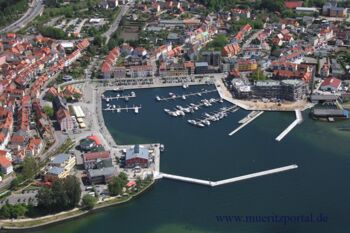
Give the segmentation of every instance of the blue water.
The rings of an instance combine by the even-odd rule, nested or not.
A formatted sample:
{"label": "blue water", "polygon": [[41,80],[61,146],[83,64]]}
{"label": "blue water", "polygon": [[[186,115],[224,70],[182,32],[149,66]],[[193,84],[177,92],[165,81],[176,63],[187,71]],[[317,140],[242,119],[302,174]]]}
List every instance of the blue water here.
{"label": "blue water", "polygon": [[[349,127],[349,122],[341,122],[332,124],[315,122],[308,117],[307,113],[303,113],[304,122],[296,127],[282,142],[276,142],[274,138],[294,120],[294,113],[265,113],[230,138],[227,134],[238,126],[238,121],[249,113],[243,110],[231,114],[226,118],[205,128],[197,128],[187,123],[187,119],[199,117],[203,112],[212,112],[223,106],[231,106],[227,103],[218,104],[210,108],[205,108],[191,117],[173,118],[164,113],[163,109],[197,102],[202,98],[218,97],[217,93],[181,100],[162,102],[155,101],[155,95],[168,96],[168,92],[179,93],[197,91],[203,87],[192,87],[188,89],[176,88],[136,90],[137,97],[126,103],[120,100],[113,103],[120,106],[143,104],[139,114],[131,112],[120,113],[104,112],[107,127],[117,142],[124,144],[161,142],[167,149],[161,156],[161,172],[211,180],[218,180],[297,163],[299,169],[213,188],[170,180],[160,180],[147,192],[128,203],[71,221],[52,226],[36,232],[92,233],[99,232],[157,233],[180,232],[281,233],[327,233],[331,232],[340,233],[350,232],[348,217],[350,190],[347,181],[350,177],[350,163],[349,146],[350,132],[337,131],[338,126]],[[215,216],[222,215],[257,216],[280,215],[321,215],[327,216],[327,223],[240,223],[234,222],[228,223],[218,222]],[[212,86],[203,86],[212,90]]]}

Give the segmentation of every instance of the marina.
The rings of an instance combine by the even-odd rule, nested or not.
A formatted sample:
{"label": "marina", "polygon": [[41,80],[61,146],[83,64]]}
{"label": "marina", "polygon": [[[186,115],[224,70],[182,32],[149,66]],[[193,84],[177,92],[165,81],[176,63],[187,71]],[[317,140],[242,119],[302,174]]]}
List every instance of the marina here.
{"label": "marina", "polygon": [[210,126],[211,124],[211,122],[215,122],[220,120],[228,116],[228,113],[232,113],[237,111],[240,109],[236,106],[233,106],[229,107],[223,107],[218,111],[210,113],[204,113],[204,116],[198,119],[195,120],[191,119],[187,122],[195,126],[201,127]]}
{"label": "marina", "polygon": [[234,134],[247,125],[258,117],[263,114],[264,111],[252,111],[252,112],[248,114],[245,118],[241,119],[239,122],[241,125],[237,128],[228,134],[230,136],[234,135]]}
{"label": "marina", "polygon": [[169,97],[164,97],[156,96],[156,100],[159,101],[165,101],[170,100],[181,99],[185,100],[189,97],[194,96],[201,96],[210,93],[218,91],[215,89],[208,90],[206,89],[201,89],[201,91],[190,93],[181,94],[177,94],[170,92],[169,93]]}
{"label": "marina", "polygon": [[129,99],[134,98],[136,97],[136,93],[132,91],[130,94],[124,95],[119,94],[119,93],[115,96],[107,96],[109,97],[102,95],[102,99],[106,101],[107,103],[111,101],[111,100],[115,100],[124,99],[125,101],[129,101]]}
{"label": "marina", "polygon": [[203,99],[198,103],[191,103],[188,105],[184,107],[180,105],[176,105],[176,108],[172,110],[165,108],[164,111],[171,116],[177,117],[178,116],[184,116],[189,113],[194,113],[194,112],[199,110],[200,108],[204,106],[207,107],[211,107],[213,104],[218,103],[223,103],[223,100],[219,98],[211,98],[209,99]]}
{"label": "marina", "polygon": [[136,114],[138,114],[140,110],[142,107],[141,105],[137,106],[128,107],[130,106],[128,106],[122,107],[114,105],[107,104],[107,108],[104,108],[103,111],[110,111],[119,113],[123,111],[130,112],[128,111],[132,111]]}

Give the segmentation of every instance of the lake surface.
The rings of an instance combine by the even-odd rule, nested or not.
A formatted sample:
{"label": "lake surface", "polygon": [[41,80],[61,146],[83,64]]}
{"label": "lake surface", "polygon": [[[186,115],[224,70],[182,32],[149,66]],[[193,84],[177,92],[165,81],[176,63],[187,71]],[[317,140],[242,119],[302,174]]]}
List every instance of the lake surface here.
{"label": "lake surface", "polygon": [[[202,88],[213,89],[212,85],[186,89],[174,88],[139,90],[135,91],[138,96],[127,103],[120,100],[113,103],[120,106],[142,104],[142,108],[138,115],[132,112],[117,113],[105,112],[104,117],[108,129],[119,144],[126,144],[159,142],[165,145],[166,151],[161,154],[161,172],[210,180],[218,180],[297,163],[298,169],[217,187],[210,187],[163,179],[156,182],[150,190],[128,203],[106,209],[97,213],[32,232],[49,233],[94,233],[98,232],[157,233],[193,233],[202,232],[213,233],[217,232],[230,233],[314,233],[335,233],[350,232],[349,216],[350,202],[350,189],[348,181],[350,177],[350,131],[339,131],[337,127],[350,127],[349,122],[326,123],[316,122],[310,119],[307,112],[303,112],[304,122],[298,126],[280,142],[274,140],[295,118],[294,113],[273,113],[266,112],[230,138],[227,134],[238,126],[238,121],[249,113],[241,109],[207,128],[197,128],[187,123],[188,119],[197,118],[204,112],[212,112],[223,106],[231,106],[227,103],[217,104],[212,107],[203,109],[189,117],[173,118],[164,113],[163,109],[197,102],[204,98],[218,97],[217,93],[189,98],[185,101],[180,99],[175,101],[155,102],[155,95],[168,96],[168,92],[179,93],[197,91]],[[217,221],[217,216],[290,216],[311,214],[317,216],[321,214],[327,217],[327,222],[299,223],[291,223],[287,224],[267,222],[252,223],[224,222]],[[112,92],[106,94],[116,95]]]}

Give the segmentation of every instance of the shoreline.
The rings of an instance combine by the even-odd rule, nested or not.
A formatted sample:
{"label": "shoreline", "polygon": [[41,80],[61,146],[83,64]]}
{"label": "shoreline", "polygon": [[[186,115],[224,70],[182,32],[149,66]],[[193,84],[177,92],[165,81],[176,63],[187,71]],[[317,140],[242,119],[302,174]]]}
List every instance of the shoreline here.
{"label": "shoreline", "polygon": [[[15,223],[20,224],[21,222],[28,223],[35,221],[41,221],[39,220],[45,221],[45,218],[51,218],[56,216],[48,216],[39,217],[35,219],[21,219],[13,221],[9,220],[0,220],[0,230],[3,232],[25,232],[29,230],[36,229],[42,229],[48,226],[61,223],[75,219],[79,218],[85,215],[97,213],[97,212],[107,208],[112,207],[126,203],[133,199],[138,197],[143,193],[151,188],[155,182],[155,180],[151,180],[153,181],[146,186],[146,187],[137,193],[129,196],[124,200],[119,201],[115,196],[110,200],[105,201],[97,204],[93,209],[89,210],[84,210],[77,208],[68,211],[64,211],[56,214],[55,215],[62,215],[60,219],[60,216],[58,216],[58,219],[49,220],[46,222],[30,225],[32,226],[6,226],[6,224],[12,225],[10,224]],[[67,214],[73,213],[78,212],[79,213],[68,216],[64,216]]]}

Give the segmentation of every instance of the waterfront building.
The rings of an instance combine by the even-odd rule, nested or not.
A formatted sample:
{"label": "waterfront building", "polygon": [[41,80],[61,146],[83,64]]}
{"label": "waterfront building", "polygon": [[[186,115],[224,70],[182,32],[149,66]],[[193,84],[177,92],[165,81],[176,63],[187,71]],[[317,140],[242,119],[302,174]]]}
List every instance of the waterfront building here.
{"label": "waterfront building", "polygon": [[112,178],[117,176],[118,174],[117,169],[114,167],[103,167],[105,168],[97,169],[89,169],[87,174],[90,184],[97,184],[108,183],[111,179]]}
{"label": "waterfront building", "polygon": [[305,98],[307,91],[307,85],[303,81],[297,80],[284,80],[280,81],[276,80],[255,81],[252,85],[247,79],[237,78],[233,79],[231,83],[233,92],[236,98],[245,99],[262,99],[260,98],[278,99],[292,101],[300,100]]}
{"label": "waterfront building", "polygon": [[149,167],[150,157],[148,149],[139,145],[135,145],[133,148],[129,148],[126,152],[125,165],[127,168],[133,168],[137,166],[142,167]]}
{"label": "waterfront building", "polygon": [[100,161],[105,160],[111,160],[111,156],[110,151],[104,151],[100,152],[91,152],[83,154],[83,158],[84,168],[87,169],[93,169],[97,167],[97,163]]}
{"label": "waterfront building", "polygon": [[207,74],[209,69],[208,68],[208,62],[196,62],[195,65],[195,73],[198,74]]}
{"label": "waterfront building", "polygon": [[97,136],[93,135],[91,135],[86,138],[82,139],[79,144],[79,149],[83,151],[91,151],[98,147],[101,147],[102,149],[102,144],[100,140]]}
{"label": "waterfront building", "polygon": [[337,120],[342,120],[349,119],[349,112],[348,110],[340,109],[319,108],[317,107],[318,108],[313,108],[311,111],[311,115],[316,119],[332,121]]}
{"label": "waterfront building", "polygon": [[221,52],[219,51],[205,51],[207,52],[202,52],[201,56],[202,56],[204,61],[205,61],[211,66],[219,66],[221,63]]}

